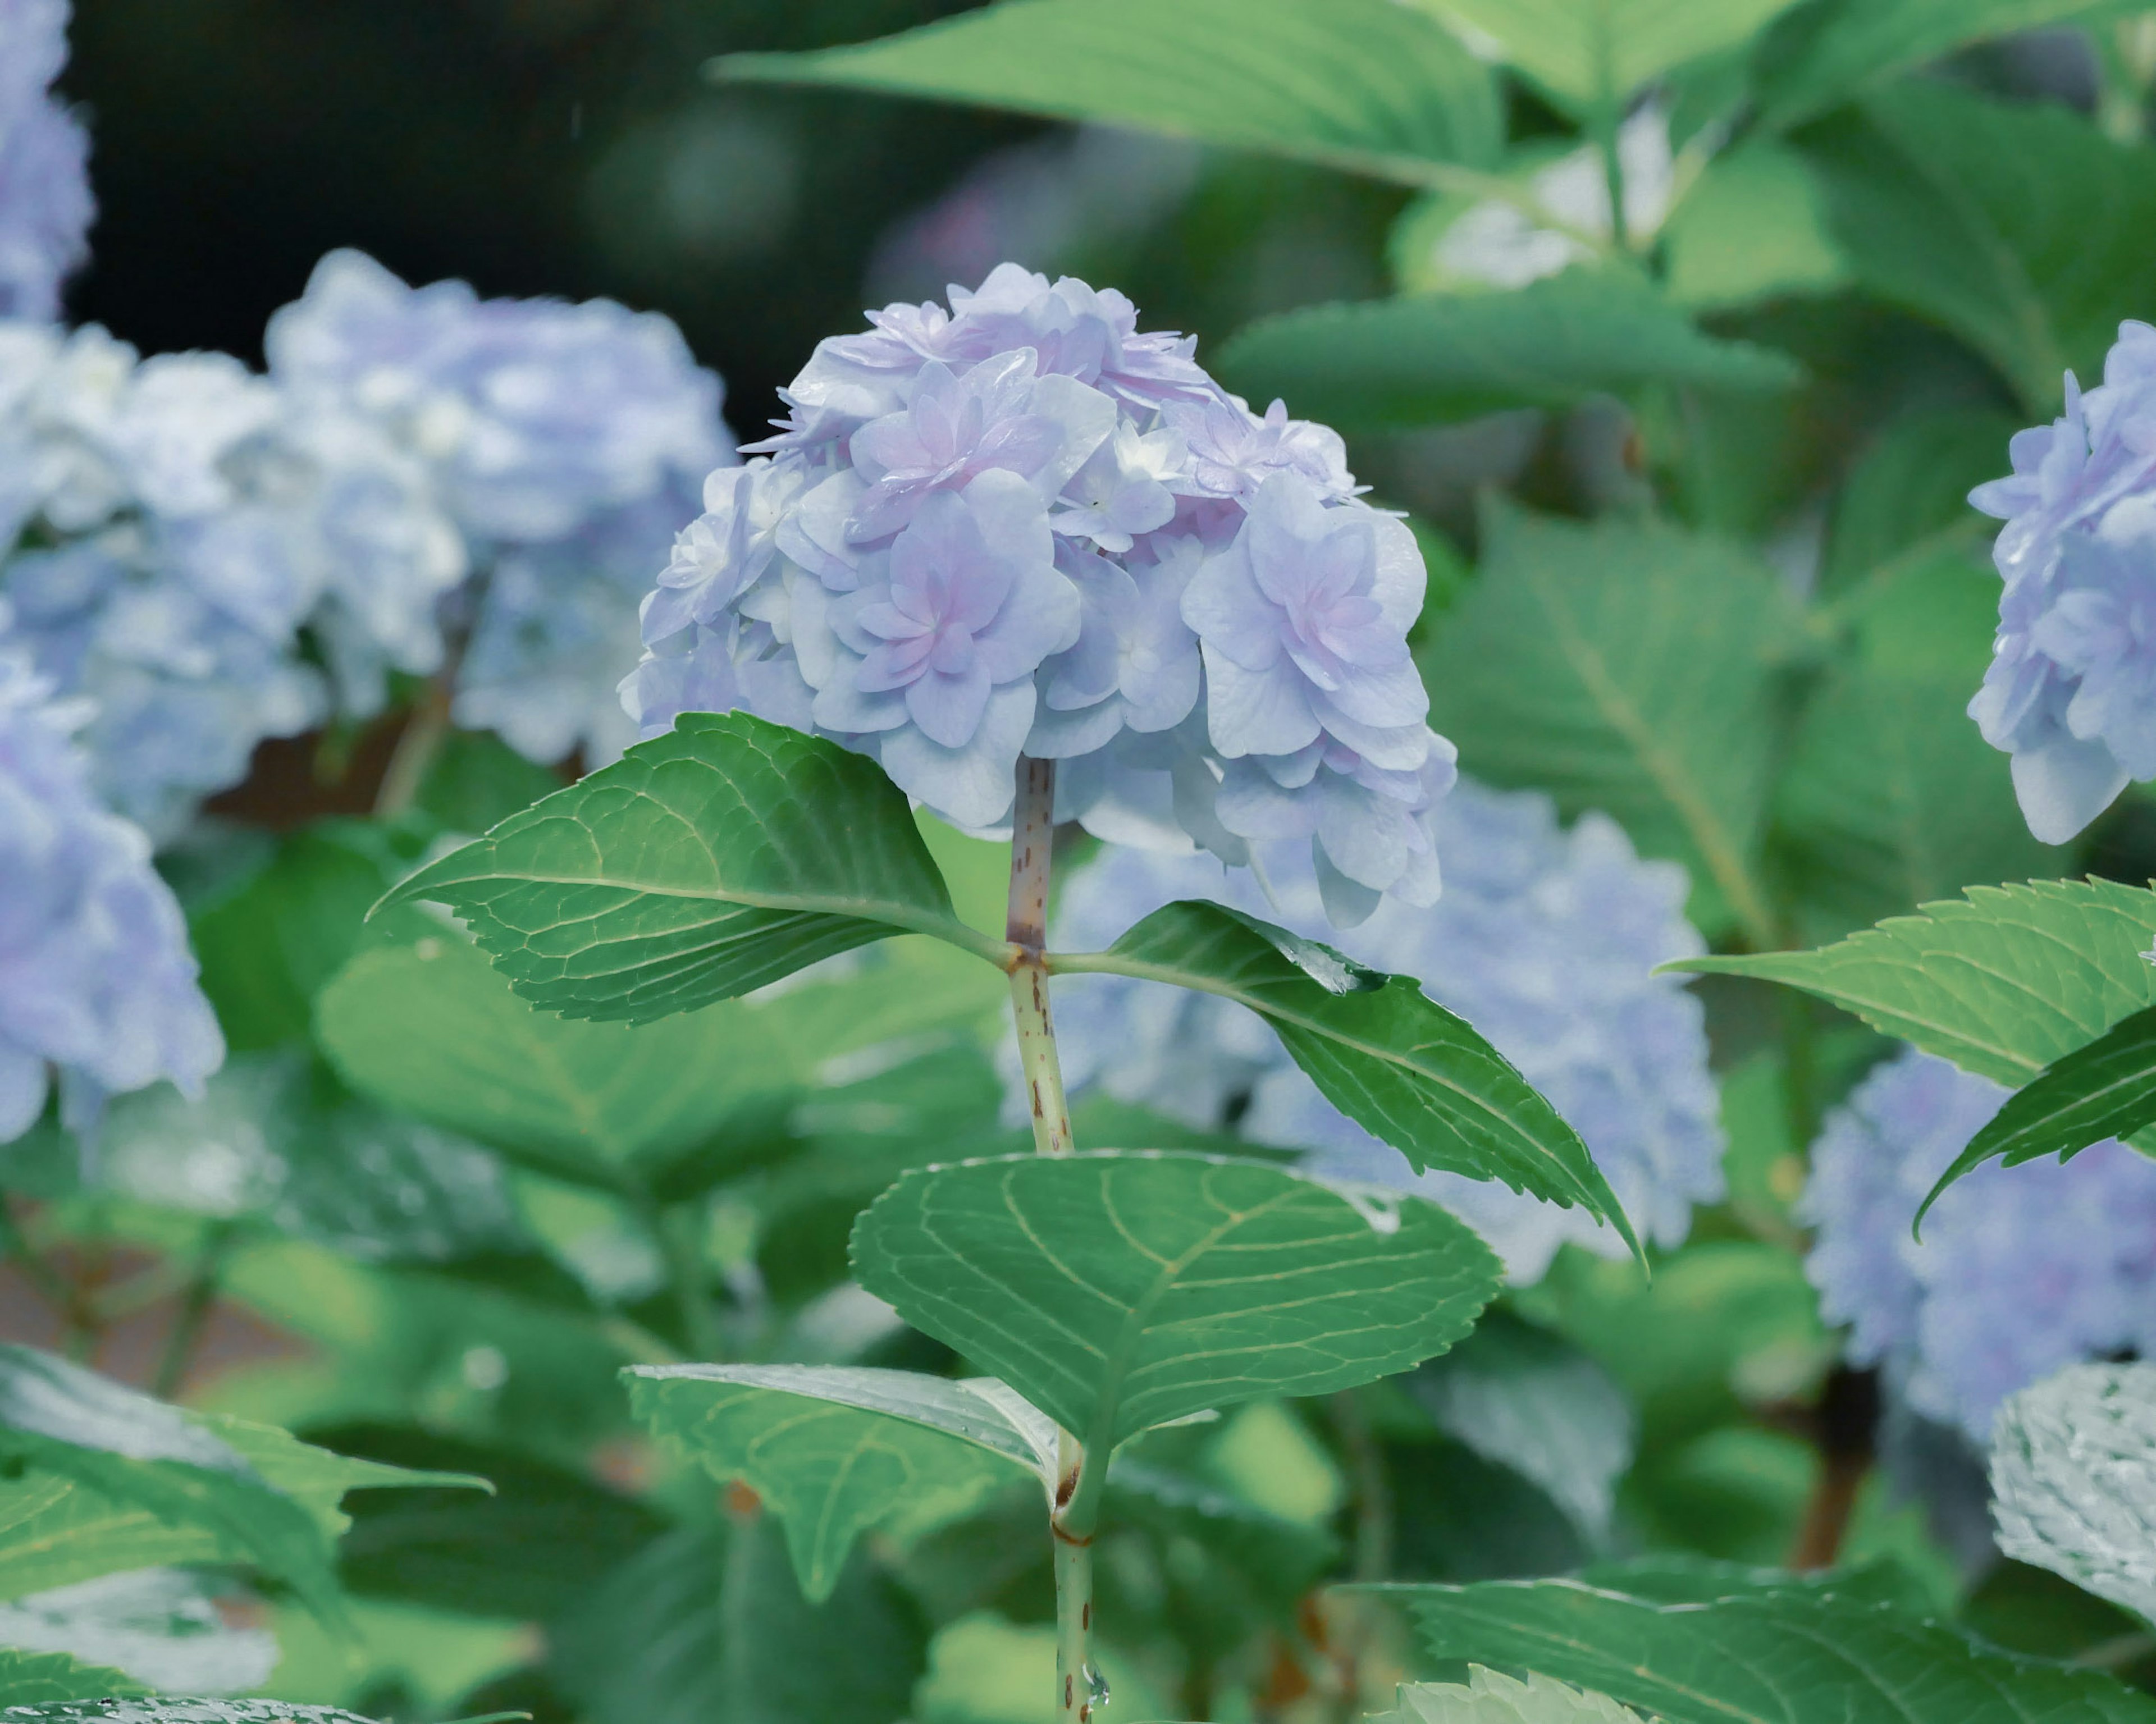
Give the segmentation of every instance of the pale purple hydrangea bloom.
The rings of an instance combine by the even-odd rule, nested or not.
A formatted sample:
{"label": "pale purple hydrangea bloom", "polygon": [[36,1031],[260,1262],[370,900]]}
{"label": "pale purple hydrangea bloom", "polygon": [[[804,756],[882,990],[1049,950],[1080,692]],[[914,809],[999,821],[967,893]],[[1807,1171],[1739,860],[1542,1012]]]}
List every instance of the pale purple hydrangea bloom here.
{"label": "pale purple hydrangea bloom", "polygon": [[[1684,914],[1686,875],[1676,864],[1640,861],[1615,824],[1592,813],[1563,831],[1547,797],[1496,793],[1466,781],[1440,805],[1435,820],[1445,895],[1427,910],[1389,902],[1346,937],[1328,935],[1317,881],[1295,848],[1280,847],[1260,857],[1274,899],[1205,858],[1171,859],[1111,849],[1070,879],[1056,910],[1055,944],[1072,949],[1106,945],[1137,919],[1175,898],[1216,898],[1334,943],[1372,967],[1417,977],[1428,993],[1485,1034],[1577,1127],[1641,1234],[1669,1246],[1686,1237],[1692,1207],[1722,1197],[1721,1132],[1700,1003],[1677,977],[1651,974],[1656,965],[1703,949]],[[1076,1095],[1095,1087],[1203,1128],[1235,1125],[1258,1141],[1306,1150],[1316,1172],[1423,1192],[1460,1213],[1490,1240],[1517,1282],[1537,1280],[1565,1241],[1621,1256],[1623,1244],[1586,1215],[1453,1173],[1413,1173],[1402,1157],[1331,1107],[1255,1015],[1224,1001],[1127,978],[1074,975],[1056,983],[1055,1003],[1066,1082]]]}
{"label": "pale purple hydrangea bloom", "polygon": [[2020,432],[2011,442],[2012,475],[1980,486],[1970,496],[1974,506],[2004,521],[1994,557],[2005,583],[1994,659],[1969,711],[1988,741],[2012,754],[2015,785],[2032,833],[2046,842],[2064,843],[2084,829],[2131,780],[2156,778],[2156,327],[2127,321],[2106,360],[2104,382],[2084,393],[2068,373],[2065,413],[2054,424]]}
{"label": "pale purple hydrangea bloom", "polygon": [[89,786],[88,760],[72,738],[85,714],[80,702],[55,702],[51,682],[33,672],[26,654],[4,645],[6,613],[0,606],[0,877],[7,885],[0,897],[0,1144],[20,1137],[40,1116],[56,1067],[66,1122],[80,1129],[93,1121],[105,1096],[167,1079],[192,1095],[222,1060],[223,1047],[214,1015],[196,985],[197,971],[177,903],[152,868],[147,837],[100,804]]}
{"label": "pale purple hydrangea bloom", "polygon": [[2010,1092],[1933,1056],[1908,1049],[1870,1074],[1827,1121],[1811,1152],[1812,1174],[1799,1213],[1816,1231],[1807,1268],[1829,1321],[1849,1326],[1848,1355],[1854,1363],[1881,1366],[1913,1410],[1984,1441],[1996,1407],[2006,1396],[2071,1362],[2156,1349],[2156,1164],[2115,1140],[2095,1145],[2063,1163],[1987,1164],[1949,1187],[1926,1218],[1920,1244],[1910,1225],[1925,1194]]}
{"label": "pale purple hydrangea bloom", "polygon": [[1246,863],[1252,844],[1299,839],[1315,856],[1328,911],[1343,925],[1368,916],[1383,894],[1427,904],[1439,886],[1429,813],[1453,778],[1453,750],[1426,725],[1427,701],[1404,644],[1424,590],[1421,558],[1405,526],[1358,501],[1338,437],[1272,408],[1262,419],[1211,382],[1184,337],[1139,333],[1127,299],[1006,264],[944,305],[895,305],[870,315],[870,332],[825,341],[787,391],[788,417],[740,473],[713,475],[703,516],[684,534],[643,612],[646,659],[622,685],[623,703],[646,736],[664,732],[682,711],[745,709],[872,754],[906,791],[964,829],[992,831],[1007,820],[1020,754],[1058,761],[1057,812],[1104,837]]}
{"label": "pale purple hydrangea bloom", "polygon": [[387,670],[431,674],[444,661],[447,633],[465,638],[451,715],[460,726],[493,728],[527,757],[552,762],[581,747],[588,764],[604,763],[634,737],[613,693],[623,668],[638,652],[636,608],[654,562],[694,511],[697,480],[726,456],[719,379],[697,366],[671,321],[611,303],[480,298],[468,285],[450,280],[414,289],[358,252],[335,251],[321,260],[301,298],[273,316],[267,340],[272,378],[302,419],[377,438],[415,466],[436,516],[451,524],[455,555],[438,581],[371,589],[383,600],[374,617],[348,601],[322,628],[347,710],[378,708]]}
{"label": "pale purple hydrangea bloom", "polygon": [[49,88],[67,60],[68,0],[0,0],[0,317],[49,321],[59,315],[61,284],[87,254],[86,233],[95,210],[87,177],[88,140],[79,121],[56,100]]}

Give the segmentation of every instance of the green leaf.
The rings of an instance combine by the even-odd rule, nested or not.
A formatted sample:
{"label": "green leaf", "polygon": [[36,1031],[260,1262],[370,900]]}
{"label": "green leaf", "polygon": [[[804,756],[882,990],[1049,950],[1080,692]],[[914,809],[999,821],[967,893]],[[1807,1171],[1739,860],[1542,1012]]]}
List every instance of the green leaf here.
{"label": "green leaf", "polygon": [[2006,757],[1986,744],[1964,711],[1974,682],[1897,678],[1861,663],[1840,667],[1812,699],[1774,791],[1775,852],[1781,868],[1799,890],[1804,928],[1829,936],[1945,896],[1968,885],[1992,885],[2056,873],[2065,857],[2030,836],[2015,798]]}
{"label": "green leaf", "polygon": [[2099,1038],[2050,1064],[2041,1075],[2013,1095],[1940,1177],[1916,1214],[1916,1228],[1947,1187],[1994,1157],[2010,1167],[2055,1154],[2063,1162],[2096,1142],[2128,1137],[2156,1119],[2156,1006],[2125,1017]]}
{"label": "green leaf", "polygon": [[1409,1684],[1399,1686],[1396,1706],[1389,1712],[1371,1716],[1370,1724],[1640,1724],[1638,1715],[1603,1695],[1579,1691],[1531,1671],[1523,1681],[1476,1665],[1471,1669],[1467,1684]]}
{"label": "green leaf", "polygon": [[1522,406],[1562,406],[1598,393],[1625,394],[1654,383],[1739,392],[1784,388],[1798,379],[1794,363],[1771,350],[1704,335],[1650,285],[1625,271],[1574,268],[1510,292],[1417,295],[1301,309],[1260,321],[1241,330],[1218,355],[1222,378],[1255,399],[1283,397],[1301,414],[1358,428],[1409,428]]}
{"label": "green leaf", "polygon": [[[1426,1201],[1346,1192],[1276,1167],[1185,1153],[1128,1152],[968,1162],[906,1173],[860,1218],[852,1249],[859,1280],[913,1324],[995,1373],[1035,1407],[1077,1434],[1103,1464],[1116,1444],[1141,1431],[1200,1411],[1266,1396],[1319,1393],[1368,1381],[1440,1352],[1466,1332],[1498,1285],[1496,1260],[1466,1226]],[[1101,1465],[1080,1488],[1098,1490]]]}
{"label": "green leaf", "polygon": [[2073,1364],[2010,1396],[1998,1410],[1992,1434],[1990,1472],[1998,1543],[2009,1557],[2050,1570],[2149,1621],[2156,1620],[2156,1583],[2149,1567],[2150,1529],[2156,1525],[2156,1488],[2152,1488],[2148,1458],[2156,1450],[2156,1366],[2138,1362]]}
{"label": "green leaf", "polygon": [[820,739],[739,713],[684,716],[675,729],[496,827],[486,837],[413,874],[382,901],[442,900],[463,917],[519,993],[542,1007],[577,1018],[649,1021],[743,993],[830,955],[906,931],[931,934],[998,962],[1003,945],[959,922],[903,795],[873,762]]}
{"label": "green leaf", "polygon": [[1495,44],[1506,59],[1577,115],[1620,109],[1630,95],[1682,64],[1742,45],[1793,0],[1414,0],[1420,7],[1452,22],[1472,38]]}
{"label": "green leaf", "polygon": [[233,1588],[218,1577],[177,1568],[155,1568],[116,1573],[0,1605],[0,1643],[67,1654],[92,1665],[113,1666],[140,1682],[168,1691],[228,1694],[259,1688],[280,1660],[277,1637],[266,1628],[227,1622],[218,1611],[218,1599]]}
{"label": "green leaf", "polygon": [[80,1663],[66,1654],[34,1652],[0,1646],[0,1709],[32,1708],[76,1701],[91,1701],[141,1692],[141,1686],[116,1670]]}
{"label": "green leaf", "polygon": [[[1948,543],[1980,543],[1993,531],[1992,525],[1968,505],[1969,491],[2007,470],[2009,441],[2021,423],[2016,417],[1988,408],[1964,405],[1952,409],[1905,414],[1889,423],[1866,449],[1835,499],[1821,583],[1823,590],[1837,593],[1916,552]],[[1981,646],[1988,661],[1990,630],[1986,629]],[[1995,615],[1995,576],[1989,590]]]}
{"label": "green leaf", "polygon": [[1050,955],[1051,972],[1123,974],[1215,994],[1245,1005],[1266,1019],[1293,1058],[1335,1106],[1404,1154],[1418,1169],[1438,1167],[1504,1183],[1568,1208],[1578,1203],[1638,1249],[1620,1205],[1577,1134],[1515,1069],[1467,1023],[1429,999],[1414,981],[1369,971],[1326,947],[1219,905],[1188,900],[1168,906],[1142,920],[1104,954]]}
{"label": "green leaf", "polygon": [[722,79],[816,85],[968,102],[1073,120],[1101,121],[1277,155],[1416,184],[1429,182],[1436,164],[1494,161],[1502,139],[1500,110],[1488,72],[1439,23],[1381,0],[1011,0],[879,41],[798,54],[734,54],[714,64]]}
{"label": "green leaf", "polygon": [[1969,888],[1963,900],[1930,904],[1917,916],[1897,917],[1818,951],[1689,958],[1669,968],[1756,977],[1802,989],[1854,1013],[1877,1029],[2011,1087],[2025,1084],[2048,1065],[2097,1037],[2129,1014],[2156,1004],[2156,970],[2142,956],[2156,940],[2156,893],[2100,880]]}
{"label": "green leaf", "polygon": [[1055,1435],[1052,1425],[1000,1383],[987,1379],[965,1383],[907,1372],[857,1367],[685,1365],[637,1367],[628,1373],[632,1409],[649,1429],[696,1459],[718,1480],[742,1480],[781,1518],[802,1593],[813,1603],[829,1598],[859,1534],[896,1520],[920,1528],[964,1514],[1008,1482],[1016,1467],[1048,1483],[1055,1470]]}
{"label": "green leaf", "polygon": [[2143,312],[2156,293],[2156,260],[2137,237],[2156,221],[2156,149],[2117,144],[2066,108],[1989,100],[1940,82],[1913,80],[1804,134],[1799,141],[1823,189],[1830,223],[1860,285],[1872,295],[1944,326],[1985,356],[2016,388],[2027,411],[2046,417],[2057,410],[2065,369],[2093,379],[2123,319]]}
{"label": "green leaf", "polygon": [[734,1000],[638,1026],[557,1017],[524,1001],[476,949],[446,929],[412,944],[361,952],[321,993],[316,1015],[320,1044],[348,1083],[386,1105],[490,1143],[526,1166],[582,1183],[616,1190],[646,1191],[670,1174],[692,1170],[706,1185],[752,1158],[770,1137],[768,1116],[793,1097],[824,1048],[792,1044],[754,1005]]}
{"label": "green leaf", "polygon": [[1394,1594],[1410,1603],[1429,1655],[1533,1670],[1600,1692],[1673,1724],[2136,1724],[2156,1717],[2156,1701],[2100,1672],[2030,1660],[1980,1648],[1953,1629],[1894,1607],[1801,1589],[1761,1592],[1708,1603],[1661,1604],[1566,1581],[1399,1589]]}
{"label": "green leaf", "polygon": [[1291,1609],[1339,1553],[1337,1542],[1322,1527],[1284,1518],[1236,1496],[1168,1469],[1137,1460],[1127,1450],[1111,1465],[1106,1492],[1106,1517],[1112,1526],[1141,1528],[1164,1539],[1188,1539],[1216,1557],[1223,1566],[1277,1610]]}
{"label": "green leaf", "polygon": [[886,1721],[908,1716],[912,1686],[925,1668],[927,1630],[914,1605],[891,1579],[857,1557],[830,1598],[819,1606],[805,1600],[795,1584],[779,1530],[768,1516],[717,1528],[685,1527],[664,1536],[591,1588],[580,1607],[549,1630],[554,1680],[578,1704],[577,1716],[659,1724],[807,1724],[811,1721]]}
{"label": "green leaf", "polygon": [[151,1697],[90,1698],[28,1705],[10,1710],[11,1724],[372,1724],[358,1715],[332,1706],[294,1704],[277,1700],[218,1698],[196,1699],[160,1696]]}
{"label": "green leaf", "polygon": [[1782,128],[1845,101],[1864,90],[1979,41],[2076,21],[2092,21],[2133,14],[2143,9],[2139,0],[1823,0],[1791,15],[1784,26],[1768,35],[1760,54],[1762,126]]}
{"label": "green leaf", "polygon": [[1672,302],[1689,310],[1738,309],[1782,295],[1831,294],[1849,284],[1849,267],[1827,227],[1821,195],[1802,156],[1777,139],[1755,137],[1712,159],[1669,218],[1660,236],[1667,257],[1666,288]]}
{"label": "green leaf", "polygon": [[1568,818],[1596,808],[1616,818],[1643,854],[1684,861],[1694,877],[1693,919],[1712,933],[1735,923],[1758,944],[1774,944],[1774,915],[1757,870],[1773,768],[1783,726],[1780,668],[1802,642],[1794,603],[1780,577],[1733,544],[1661,523],[1609,521],[1584,527],[1494,507],[1487,515],[1481,577],[1437,629],[1419,659],[1432,698],[1431,724],[1458,744],[1463,767],[1486,782],[1548,791]]}

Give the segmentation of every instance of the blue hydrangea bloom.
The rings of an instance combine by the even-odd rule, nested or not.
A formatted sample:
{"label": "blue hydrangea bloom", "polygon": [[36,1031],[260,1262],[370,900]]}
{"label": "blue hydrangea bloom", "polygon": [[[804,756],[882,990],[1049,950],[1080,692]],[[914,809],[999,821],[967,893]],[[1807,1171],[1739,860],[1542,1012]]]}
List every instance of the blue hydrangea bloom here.
{"label": "blue hydrangea bloom", "polygon": [[[1547,797],[1497,793],[1466,781],[1439,808],[1435,826],[1446,890],[1429,909],[1389,902],[1337,944],[1371,967],[1417,977],[1430,996],[1466,1018],[1514,1062],[1579,1131],[1640,1233],[1667,1246],[1687,1235],[1692,1207],[1722,1195],[1722,1136],[1700,1003],[1676,977],[1652,975],[1655,966],[1702,949],[1684,913],[1686,878],[1676,864],[1640,861],[1615,824],[1592,813],[1563,831]],[[1236,1123],[1257,1140],[1306,1150],[1318,1172],[1419,1191],[1445,1203],[1483,1233],[1518,1281],[1537,1280],[1566,1240],[1621,1255],[1622,1244],[1585,1214],[1450,1173],[1414,1174],[1402,1157],[1332,1109],[1255,1016],[1224,1001],[1130,979],[1076,975],[1057,982],[1055,1003],[1066,1081],[1076,1095],[1095,1087],[1201,1127]],[[1066,948],[1105,946],[1140,916],[1178,897],[1216,897],[1311,935],[1326,936],[1320,885],[1298,847],[1283,844],[1260,856],[1263,882],[1224,875],[1218,862],[1112,848],[1070,878],[1056,910],[1055,943]]]}
{"label": "blue hydrangea bloom", "polygon": [[1343,926],[1369,915],[1383,895],[1426,905],[1439,890],[1430,813],[1454,777],[1454,751],[1426,726],[1428,702],[1405,644],[1425,583],[1414,539],[1401,522],[1360,502],[1337,436],[1272,408],[1262,418],[1211,382],[1186,337],[1141,332],[1127,298],[1002,264],[975,290],[870,314],[870,332],[825,340],[783,397],[789,413],[744,469],[718,475],[644,608],[644,659],[622,685],[622,701],[645,736],[665,731],[682,711],[747,709],[875,756],[904,789],[963,828],[993,831],[1008,818],[1019,756],[1056,760],[1058,813],[1110,839],[1246,864],[1253,844],[1296,840],[1312,852],[1328,913]]}
{"label": "blue hydrangea bloom", "polygon": [[[671,321],[611,303],[482,299],[461,281],[412,288],[358,252],[335,251],[320,263],[302,297],[273,316],[266,341],[272,377],[301,420],[363,428],[417,467],[434,509],[452,525],[457,554],[427,566],[445,578],[403,584],[373,618],[347,601],[348,627],[326,631],[353,706],[378,705],[383,668],[431,673],[445,658],[444,629],[463,639],[452,716],[462,726],[494,728],[527,757],[551,762],[580,747],[593,765],[611,758],[635,736],[614,693],[623,668],[637,657],[637,607],[654,564],[695,509],[697,481],[727,456],[718,378],[697,366]],[[470,569],[475,578],[446,605],[441,598]]]}
{"label": "blue hydrangea bloom", "polygon": [[2130,781],[2156,777],[2156,327],[2128,321],[2107,358],[2103,383],[2084,393],[2068,373],[2064,414],[2053,424],[2019,433],[2011,444],[2012,475],[1973,491],[1972,504],[2003,521],[1994,557],[2004,582],[1994,660],[1969,710],[1988,741],[2013,755],[2013,781],[2032,832],[2047,842],[2065,842],[2085,828]]}
{"label": "blue hydrangea bloom", "polygon": [[80,124],[54,100],[49,89],[67,59],[68,0],[0,0],[0,317],[49,321],[58,315],[61,284],[87,254],[85,235],[95,209],[86,172],[88,141]]}
{"label": "blue hydrangea bloom", "polygon": [[1994,1410],[2006,1396],[2071,1362],[2156,1348],[2156,1163],[2114,1140],[2093,1146],[2064,1163],[1987,1164],[1950,1187],[1926,1218],[1921,1244],[1911,1238],[1911,1223],[1924,1195],[2010,1092],[1934,1057],[1908,1049],[1870,1074],[1827,1121],[1811,1152],[1812,1174],[1799,1213],[1817,1231],[1807,1268],[1829,1321],[1847,1325],[1851,1361],[1883,1367],[1914,1411],[1985,1441]]}
{"label": "blue hydrangea bloom", "polygon": [[54,701],[51,682],[33,672],[26,654],[6,645],[6,612],[0,607],[0,877],[8,885],[0,895],[0,1143],[21,1136],[43,1111],[53,1070],[59,1070],[64,1117],[77,1128],[90,1123],[105,1096],[167,1079],[194,1095],[222,1060],[223,1048],[214,1015],[198,988],[179,907],[151,866],[146,836],[100,805],[89,786],[88,762],[71,734],[85,716],[80,703]]}

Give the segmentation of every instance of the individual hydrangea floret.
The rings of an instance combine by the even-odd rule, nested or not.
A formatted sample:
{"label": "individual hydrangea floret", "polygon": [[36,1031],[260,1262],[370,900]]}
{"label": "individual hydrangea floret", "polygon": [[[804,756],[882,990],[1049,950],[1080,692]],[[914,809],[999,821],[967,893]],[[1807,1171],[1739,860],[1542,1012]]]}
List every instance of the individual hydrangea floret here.
{"label": "individual hydrangea floret", "polygon": [[1916,1210],[1935,1182],[2005,1100],[2005,1089],[1910,1049],[1871,1072],[1827,1121],[1811,1152],[1812,1174],[1799,1213],[1816,1231],[1807,1268],[1829,1321],[1847,1325],[1851,1362],[1883,1367],[1913,1410],[1984,1441],[1995,1409],[2006,1396],[2069,1362],[2156,1346],[2156,1164],[2115,1140],[2097,1144],[2061,1164],[1984,1165],[1950,1186],[1925,1218],[1921,1243],[1910,1236]]}
{"label": "individual hydrangea floret", "polygon": [[2063,843],[2082,831],[2132,781],[2156,777],[2156,327],[2127,321],[2107,357],[2103,383],[2084,393],[2069,372],[2064,414],[2052,424],[2018,433],[2010,447],[2012,475],[1978,487],[1970,502],[2005,522],[1997,536],[1994,558],[2004,582],[1994,659],[1969,711],[1988,741],[2011,754],[2014,784],[2033,834],[2046,842]]}
{"label": "individual hydrangea floret", "polygon": [[901,788],[964,829],[993,831],[1008,819],[1020,755],[1057,761],[1057,813],[1106,838],[1247,863],[1252,844],[1296,839],[1312,851],[1328,912],[1343,926],[1368,916],[1383,895],[1427,904],[1439,889],[1429,816],[1453,778],[1453,750],[1426,726],[1428,703],[1405,641],[1424,593],[1420,553],[1404,524],[1362,503],[1335,434],[1290,419],[1279,403],[1260,418],[1206,377],[1187,337],[1141,332],[1123,296],[1004,264],[945,305],[895,305],[870,316],[870,332],[826,340],[785,392],[788,414],[737,475],[718,475],[643,609],[644,661],[622,686],[623,702],[645,736],[660,733],[684,711],[746,709],[875,756]]}
{"label": "individual hydrangea floret", "polygon": [[67,60],[68,0],[0,0],[0,317],[49,321],[59,313],[61,285],[87,254],[86,233],[95,210],[87,177],[88,140],[80,123],[54,99],[50,87]]}
{"label": "individual hydrangea floret", "polygon": [[[1389,902],[1345,937],[1327,935],[1318,881],[1297,848],[1280,845],[1260,856],[1265,882],[1223,874],[1217,862],[1111,849],[1070,877],[1057,910],[1055,944],[1071,950],[1106,945],[1140,916],[1177,898],[1216,898],[1337,944],[1371,967],[1418,977],[1428,993],[1480,1029],[1575,1125],[1641,1233],[1667,1246],[1687,1235],[1692,1207],[1722,1196],[1721,1135],[1700,1003],[1676,977],[1652,975],[1655,966],[1702,949],[1683,912],[1686,880],[1676,865],[1641,862],[1614,824],[1591,814],[1563,831],[1548,798],[1532,793],[1502,794],[1464,781],[1440,808],[1435,825],[1446,880],[1444,898],[1427,910]],[[1587,1215],[1450,1172],[1421,1173],[1328,1104],[1255,1015],[1222,1000],[1129,978],[1073,975],[1057,983],[1055,1002],[1066,1084],[1075,1096],[1098,1090],[1202,1128],[1237,1127],[1260,1141],[1306,1151],[1317,1172],[1419,1191],[1446,1204],[1482,1232],[1520,1282],[1537,1280],[1567,1240],[1622,1256],[1623,1244]]]}
{"label": "individual hydrangea floret", "polygon": [[[614,693],[622,670],[639,652],[636,608],[654,563],[695,510],[698,480],[726,456],[719,379],[698,366],[671,321],[607,301],[483,299],[457,280],[413,288],[361,253],[338,250],[321,261],[302,297],[273,316],[266,342],[272,377],[302,423],[336,427],[339,437],[374,438],[412,463],[437,517],[451,524],[452,564],[445,582],[365,587],[380,601],[372,615],[353,594],[323,629],[347,711],[378,708],[388,669],[430,675],[457,652],[453,716],[460,726],[495,729],[527,757],[552,762],[581,747],[588,764],[603,763],[634,737]],[[445,604],[442,596],[470,571],[472,579]]]}
{"label": "individual hydrangea floret", "polygon": [[52,687],[0,634],[0,878],[7,883],[0,895],[0,1143],[17,1138],[39,1117],[57,1069],[65,1120],[76,1128],[88,1126],[107,1095],[167,1080],[196,1095],[224,1054],[216,1019],[198,983],[178,904],[151,866],[149,842],[141,830],[104,808],[90,788],[87,760],[72,737],[85,715],[79,703],[55,702]]}

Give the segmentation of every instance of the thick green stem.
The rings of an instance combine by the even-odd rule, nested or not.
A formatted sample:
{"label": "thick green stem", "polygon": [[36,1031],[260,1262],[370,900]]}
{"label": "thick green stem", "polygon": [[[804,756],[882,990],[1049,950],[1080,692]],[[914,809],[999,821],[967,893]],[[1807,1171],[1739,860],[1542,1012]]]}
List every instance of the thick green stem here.
{"label": "thick green stem", "polygon": [[[1045,957],[1053,835],[1054,762],[1021,757],[1017,771],[1007,929],[1013,1008],[1037,1152],[1054,1157],[1075,1153],[1075,1142],[1055,1039]],[[1089,1649],[1092,1614],[1092,1507],[1100,1492],[1080,1488],[1087,1462],[1083,1445],[1071,1432],[1059,1429],[1056,1484],[1050,1514],[1054,1546],[1057,1619],[1057,1717],[1060,1724],[1090,1724],[1093,1709],[1093,1673]]]}

